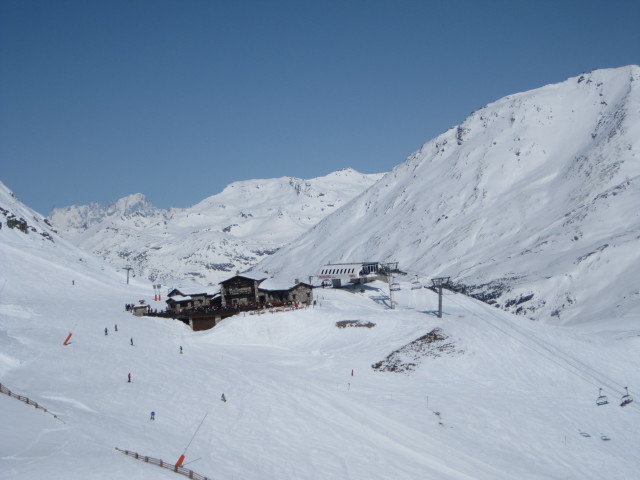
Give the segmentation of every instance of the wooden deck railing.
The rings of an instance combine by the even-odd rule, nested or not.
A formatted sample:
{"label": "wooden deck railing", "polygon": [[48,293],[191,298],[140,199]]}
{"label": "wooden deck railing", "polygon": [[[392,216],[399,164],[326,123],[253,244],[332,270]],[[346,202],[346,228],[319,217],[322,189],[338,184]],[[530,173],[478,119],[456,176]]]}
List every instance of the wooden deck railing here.
{"label": "wooden deck railing", "polygon": [[163,460],[141,455],[135,452],[120,449],[115,446],[115,450],[139,460],[167,469],[187,477],[190,479],[201,480],[212,480],[209,478],[196,473],[191,470],[184,467],[179,467],[174,464],[165,462]]}
{"label": "wooden deck railing", "polygon": [[25,396],[17,394],[13,392],[1,383],[0,384],[0,393],[3,393],[9,396],[17,399],[29,405],[31,405],[38,409],[40,409],[52,416],[56,419],[64,423],[59,417],[48,410],[41,405]]}

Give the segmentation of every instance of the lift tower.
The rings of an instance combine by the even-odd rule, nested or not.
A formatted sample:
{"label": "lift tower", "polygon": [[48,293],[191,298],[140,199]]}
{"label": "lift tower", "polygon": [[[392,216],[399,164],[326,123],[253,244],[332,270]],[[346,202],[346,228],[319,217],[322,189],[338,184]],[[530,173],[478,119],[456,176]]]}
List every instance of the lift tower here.
{"label": "lift tower", "polygon": [[437,288],[438,289],[439,301],[438,317],[442,319],[442,291],[443,285],[444,285],[448,284],[450,277],[438,277],[440,278],[436,278],[432,279],[433,286]]}

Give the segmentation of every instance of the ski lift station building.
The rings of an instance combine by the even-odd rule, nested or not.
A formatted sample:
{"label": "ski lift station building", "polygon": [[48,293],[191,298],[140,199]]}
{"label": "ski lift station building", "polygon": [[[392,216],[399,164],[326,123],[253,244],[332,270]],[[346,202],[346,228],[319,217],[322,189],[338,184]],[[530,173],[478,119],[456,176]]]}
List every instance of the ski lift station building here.
{"label": "ski lift station building", "polygon": [[378,262],[361,262],[357,263],[340,263],[324,265],[320,270],[318,276],[323,286],[340,287],[347,284],[360,284],[370,282],[379,279],[384,276],[392,270],[397,270],[397,263],[393,264],[382,264]]}

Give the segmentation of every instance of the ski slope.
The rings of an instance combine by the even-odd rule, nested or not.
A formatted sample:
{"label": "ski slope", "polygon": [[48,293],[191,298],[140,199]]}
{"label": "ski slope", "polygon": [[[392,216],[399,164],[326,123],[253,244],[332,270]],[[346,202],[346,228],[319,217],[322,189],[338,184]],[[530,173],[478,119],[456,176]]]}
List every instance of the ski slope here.
{"label": "ski slope", "polygon": [[[174,463],[185,452],[187,468],[214,479],[498,479],[634,479],[640,470],[639,402],[622,409],[616,405],[625,385],[638,392],[640,332],[636,324],[615,320],[571,328],[545,325],[516,317],[463,296],[445,292],[443,318],[437,318],[438,295],[426,289],[411,290],[408,282],[396,293],[397,309],[390,309],[385,284],[375,283],[358,290],[317,289],[315,308],[271,314],[230,317],[210,331],[194,332],[178,321],[135,317],[124,311],[124,304],[144,299],[155,307],[151,285],[125,282],[124,275],[73,257],[74,250],[26,248],[18,234],[4,231],[0,257],[0,381],[15,392],[28,396],[59,416],[60,420],[0,394],[0,477],[4,479],[141,479],[182,478],[175,474],[115,452],[115,446]],[[372,370],[373,363],[438,327],[452,347],[405,360],[416,365],[410,374]],[[346,320],[376,323],[372,328],[338,328],[335,323]],[[600,386],[612,402],[600,408],[594,404]],[[73,335],[69,346],[61,345],[70,331]]]}

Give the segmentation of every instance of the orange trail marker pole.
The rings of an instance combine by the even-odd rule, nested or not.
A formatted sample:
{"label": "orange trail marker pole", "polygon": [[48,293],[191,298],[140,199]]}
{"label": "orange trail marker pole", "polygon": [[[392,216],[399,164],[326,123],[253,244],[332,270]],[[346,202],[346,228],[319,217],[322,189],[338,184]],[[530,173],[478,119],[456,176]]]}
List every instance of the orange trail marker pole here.
{"label": "orange trail marker pole", "polygon": [[72,335],[72,333],[69,333],[66,339],[63,343],[64,346],[68,345],[68,343]]}

